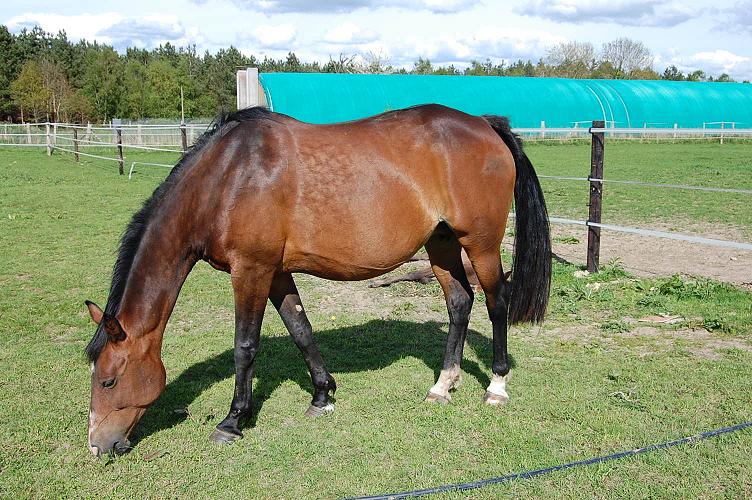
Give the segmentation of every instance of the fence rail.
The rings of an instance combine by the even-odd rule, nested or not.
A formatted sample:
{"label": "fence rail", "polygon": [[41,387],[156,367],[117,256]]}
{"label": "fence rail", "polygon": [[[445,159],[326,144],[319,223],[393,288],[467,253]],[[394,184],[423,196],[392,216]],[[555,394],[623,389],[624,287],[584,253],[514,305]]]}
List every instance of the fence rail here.
{"label": "fence rail", "polygon": [[[604,172],[604,151],[607,140],[658,139],[708,139],[722,142],[731,138],[752,139],[752,128],[727,128],[720,122],[721,128],[647,128],[625,128],[601,121],[592,121],[590,127],[580,126],[581,121],[571,128],[546,128],[544,122],[540,128],[517,128],[513,130],[527,141],[591,139],[591,169],[589,177],[538,175],[541,179],[588,182],[590,192],[589,215],[586,221],[551,216],[550,223],[586,226],[588,239],[587,254],[588,271],[597,272],[599,264],[601,230],[632,233],[641,235],[744,250],[752,250],[752,243],[723,240],[690,235],[674,232],[623,226],[601,222],[601,210],[604,184],[620,184],[663,189],[674,189],[752,195],[751,189],[646,182],[639,180],[605,178]],[[165,124],[97,126],[61,123],[43,123],[39,124],[0,124],[0,148],[7,146],[24,147],[46,147],[48,155],[56,150],[73,154],[76,160],[81,156],[118,163],[119,172],[124,175],[124,165],[127,157],[124,151],[148,151],[181,154],[207,129],[208,124]],[[173,164],[144,161],[130,161],[128,179],[132,177],[136,165],[172,168]],[[113,155],[95,154],[112,147]],[[96,148],[96,152],[86,152],[85,148]]]}
{"label": "fence rail", "polygon": [[29,123],[25,124],[0,124],[0,146],[11,145],[45,145],[49,143],[56,145],[59,140],[74,140],[74,132],[78,132],[83,147],[91,147],[117,144],[117,134],[120,130],[122,146],[141,146],[182,148],[183,144],[191,144],[208,128],[209,124],[164,124],[99,126],[62,123]]}

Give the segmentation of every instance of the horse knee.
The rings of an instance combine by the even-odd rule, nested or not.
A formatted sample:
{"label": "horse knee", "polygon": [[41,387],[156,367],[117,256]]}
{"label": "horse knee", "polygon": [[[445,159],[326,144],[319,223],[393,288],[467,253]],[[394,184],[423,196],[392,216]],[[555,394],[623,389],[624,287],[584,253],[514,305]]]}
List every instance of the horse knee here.
{"label": "horse knee", "polygon": [[449,316],[452,323],[464,323],[468,321],[474,299],[474,295],[471,289],[466,289],[460,286],[455,286],[451,291],[447,298]]}
{"label": "horse knee", "polygon": [[259,344],[257,340],[246,340],[237,343],[235,349],[234,356],[236,365],[237,364],[243,365],[252,363],[258,350]]}

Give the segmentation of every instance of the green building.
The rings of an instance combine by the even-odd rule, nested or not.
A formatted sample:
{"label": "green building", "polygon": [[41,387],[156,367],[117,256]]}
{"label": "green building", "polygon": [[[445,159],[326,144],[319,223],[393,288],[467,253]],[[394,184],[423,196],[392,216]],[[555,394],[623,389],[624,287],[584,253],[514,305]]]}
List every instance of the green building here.
{"label": "green building", "polygon": [[473,114],[499,114],[509,116],[513,126],[518,128],[539,127],[543,121],[546,127],[587,127],[592,120],[603,119],[609,126],[641,128],[672,127],[676,124],[680,128],[720,127],[720,122],[725,122],[725,127],[752,128],[752,84],[647,80],[601,80],[513,77],[289,73],[258,73],[259,102],[274,110],[311,123],[328,123],[351,120],[423,103],[440,103]]}

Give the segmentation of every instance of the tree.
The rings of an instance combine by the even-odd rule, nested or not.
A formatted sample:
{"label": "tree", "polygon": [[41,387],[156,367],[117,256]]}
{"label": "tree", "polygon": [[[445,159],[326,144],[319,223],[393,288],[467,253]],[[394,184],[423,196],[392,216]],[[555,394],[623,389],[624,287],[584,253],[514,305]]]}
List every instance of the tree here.
{"label": "tree", "polygon": [[[362,67],[357,63],[355,55],[347,56],[344,54],[340,54],[336,60],[331,57],[327,63],[322,68],[323,72],[330,73],[362,73]],[[297,57],[294,58],[297,62]],[[297,66],[300,66],[299,61]],[[288,55],[288,62],[290,59]]]}
{"label": "tree", "polygon": [[640,80],[657,80],[661,79],[661,75],[652,68],[648,67],[631,71],[628,76],[629,79]]}
{"label": "tree", "polygon": [[696,82],[700,81],[704,81],[706,80],[706,76],[703,70],[695,70],[687,75],[687,81],[692,81]]}
{"label": "tree", "polygon": [[10,93],[10,85],[17,74],[18,58],[16,53],[15,38],[8,30],[6,26],[0,24],[0,120],[8,116],[13,112],[13,100]]}
{"label": "tree", "polygon": [[434,69],[432,74],[439,75],[445,75],[456,76],[461,74],[459,70],[452,64],[448,66],[440,66]]}
{"label": "tree", "polygon": [[110,47],[94,45],[88,49],[86,60],[86,71],[83,76],[83,86],[82,90],[93,106],[97,117],[104,121],[115,117],[119,109],[123,91],[122,80],[122,65],[118,54]]}
{"label": "tree", "polygon": [[39,68],[43,78],[44,85],[48,92],[48,96],[47,114],[51,117],[52,121],[60,121],[60,114],[61,108],[73,92],[73,90],[69,84],[63,70],[59,64],[47,57],[43,57],[39,64]]}
{"label": "tree", "polygon": [[535,77],[535,68],[530,60],[526,61],[519,59],[519,60],[511,64],[506,71],[506,75],[511,76],[516,76]]}
{"label": "tree", "polygon": [[79,90],[75,90],[66,101],[62,110],[66,117],[66,121],[74,123],[84,123],[91,120],[94,116],[94,109],[90,102],[84,93]]}
{"label": "tree", "polygon": [[588,42],[582,42],[573,41],[569,42],[563,42],[550,48],[547,53],[546,62],[557,76],[569,78],[586,78],[591,76],[592,72],[596,65],[596,59],[595,50],[592,44]]}
{"label": "tree", "polygon": [[424,59],[421,57],[419,57],[418,61],[415,62],[411,73],[416,74],[421,74],[425,75],[432,74],[434,70],[433,66],[429,59]]}
{"label": "tree", "polygon": [[721,82],[733,82],[736,80],[733,80],[727,73],[723,73],[714,79],[711,76],[710,81]]}
{"label": "tree", "polygon": [[662,80],[669,80],[680,81],[685,80],[685,77],[681,71],[674,65],[669,65],[664,71],[662,75]]}
{"label": "tree", "polygon": [[20,109],[22,122],[28,118],[33,118],[36,122],[45,114],[50,96],[49,91],[44,84],[44,79],[38,63],[30,59],[24,64],[18,77],[11,84],[10,91],[13,101]]}
{"label": "tree", "polygon": [[180,116],[180,89],[175,68],[166,60],[159,60],[153,62],[146,67],[146,77],[148,84],[148,89],[146,101],[146,116],[152,117],[169,118],[176,118]]}
{"label": "tree", "polygon": [[388,57],[381,52],[377,53],[370,51],[367,53],[362,55],[363,59],[363,72],[374,74],[389,74],[394,73],[394,68],[391,64]]}
{"label": "tree", "polygon": [[628,38],[623,37],[604,44],[602,50],[601,61],[610,63],[614,70],[614,78],[628,78],[632,72],[647,69],[652,67],[653,59],[651,52],[642,42],[632,40]]}
{"label": "tree", "polygon": [[141,119],[149,116],[147,109],[147,102],[149,91],[149,85],[146,75],[146,65],[141,57],[137,53],[135,58],[130,56],[134,55],[129,51],[127,61],[124,68],[123,83],[124,89],[123,98],[120,103],[120,116],[132,119]]}

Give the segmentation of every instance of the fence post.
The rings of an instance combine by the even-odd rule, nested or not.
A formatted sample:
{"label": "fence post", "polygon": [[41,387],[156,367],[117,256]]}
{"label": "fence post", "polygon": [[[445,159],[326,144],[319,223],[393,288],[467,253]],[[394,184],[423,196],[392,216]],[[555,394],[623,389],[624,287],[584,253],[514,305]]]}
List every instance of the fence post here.
{"label": "fence post", "polygon": [[678,128],[678,123],[674,123],[673,127],[674,129],[673,138],[676,139],[677,139],[677,132],[676,132]]}
{"label": "fence post", "polygon": [[540,124],[541,131],[540,136],[541,140],[544,140],[545,138],[545,131],[546,125],[545,121],[542,120]]}
{"label": "fence post", "polygon": [[181,122],[180,127],[182,148],[183,152],[187,152],[187,135],[186,126],[184,122]]}
{"label": "fence post", "polygon": [[[591,132],[591,160],[589,210],[589,215],[588,222],[601,223],[602,194],[603,184],[601,180],[603,176],[604,144],[604,138],[605,134],[602,132]],[[587,266],[588,273],[596,273],[599,269],[600,227],[595,227],[588,225]],[[592,127],[596,129],[601,129],[605,127],[605,122],[602,120],[593,120]],[[598,179],[596,182],[591,179]]]}
{"label": "fence post", "polygon": [[139,123],[137,126],[137,144],[139,145],[143,145],[142,132],[142,125]]}
{"label": "fence post", "polygon": [[53,125],[52,134],[52,141],[53,149],[57,144],[57,135],[58,125],[56,121]]}
{"label": "fence post", "polygon": [[724,144],[724,135],[723,133],[725,122],[721,122],[720,142],[721,145]]}
{"label": "fence post", "polygon": [[80,162],[79,151],[78,130],[74,124],[73,133],[74,157],[76,162]]}
{"label": "fence post", "polygon": [[116,128],[117,148],[118,152],[119,174],[124,176],[124,163],[122,143],[122,131],[120,127]]}
{"label": "fence post", "polygon": [[50,133],[50,125],[48,121],[45,125],[46,129],[46,143],[47,155],[50,156],[52,155],[52,149]]}
{"label": "fence post", "polygon": [[28,144],[32,144],[31,128],[29,123],[24,124],[26,125],[27,142]]}

